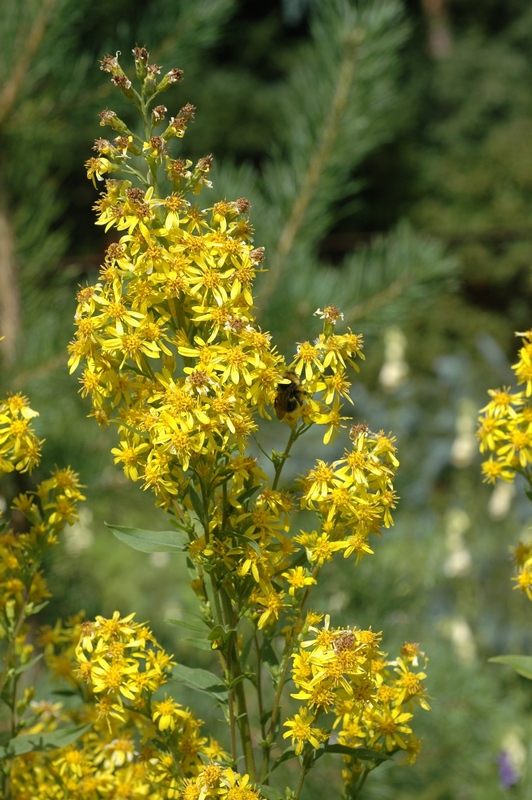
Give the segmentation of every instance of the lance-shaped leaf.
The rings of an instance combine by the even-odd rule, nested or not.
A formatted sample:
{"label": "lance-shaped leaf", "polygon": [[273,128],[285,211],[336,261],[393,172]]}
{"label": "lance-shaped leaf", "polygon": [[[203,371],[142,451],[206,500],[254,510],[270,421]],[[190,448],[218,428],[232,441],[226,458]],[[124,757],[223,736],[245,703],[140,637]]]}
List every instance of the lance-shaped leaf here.
{"label": "lance-shaped leaf", "polygon": [[25,754],[25,753],[52,750],[70,745],[91,728],[91,723],[74,728],[64,728],[46,733],[41,733],[23,734],[12,739],[4,746],[0,748],[0,761],[8,759]]}
{"label": "lance-shaped leaf", "polygon": [[260,790],[260,795],[268,800],[285,800],[286,795],[275,788],[268,785],[259,784],[258,787]]}
{"label": "lance-shaped leaf", "polygon": [[189,541],[187,534],[183,532],[174,530],[168,531],[152,531],[122,526],[112,525],[105,523],[112,532],[114,536],[134,549],[146,553],[166,552],[171,553],[183,552],[187,550],[187,545]]}
{"label": "lance-shaped leaf", "polygon": [[182,620],[168,618],[164,620],[164,621],[170,624],[198,633],[203,634],[207,634],[208,628],[203,622],[203,628],[200,624],[201,620],[198,621],[198,623],[192,623]]}
{"label": "lance-shaped leaf", "polygon": [[31,668],[43,658],[43,654],[41,653],[33,659],[28,662],[17,667],[14,672],[15,675],[19,675]]}
{"label": "lance-shaped leaf", "polygon": [[391,756],[385,753],[374,751],[370,749],[361,747],[359,748],[354,748],[339,744],[325,744],[321,750],[317,752],[316,759],[326,753],[339,754],[344,755],[363,760],[379,760],[377,761],[391,760]]}
{"label": "lance-shaped leaf", "polygon": [[183,686],[205,693],[219,701],[225,702],[227,699],[227,691],[224,685],[220,681],[219,677],[212,673],[206,670],[194,668],[190,668],[183,665],[176,665],[172,671],[172,679],[164,685],[164,690],[171,694],[178,693],[179,689]]}
{"label": "lance-shaped leaf", "polygon": [[490,662],[504,664],[510,666],[520,675],[532,681],[532,657],[528,656],[512,655],[504,655],[502,656],[497,656],[489,659]]}

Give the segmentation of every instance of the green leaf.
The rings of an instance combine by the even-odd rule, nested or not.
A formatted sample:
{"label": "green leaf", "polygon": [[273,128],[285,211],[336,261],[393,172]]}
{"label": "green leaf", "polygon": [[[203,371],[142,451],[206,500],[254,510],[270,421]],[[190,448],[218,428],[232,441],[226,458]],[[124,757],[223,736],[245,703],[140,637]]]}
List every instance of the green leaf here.
{"label": "green leaf", "polygon": [[218,700],[226,701],[227,697],[227,691],[224,685],[220,681],[219,677],[212,673],[206,670],[194,668],[190,668],[183,665],[176,665],[172,671],[172,679],[164,685],[164,689],[172,692],[172,688],[176,689],[183,686],[183,685],[201,692],[205,693]]}
{"label": "green leaf", "polygon": [[296,753],[294,748],[290,747],[285,750],[275,761],[272,766],[270,772],[273,772],[278,766],[286,761],[296,758]]}
{"label": "green leaf", "polygon": [[241,663],[245,665],[248,661],[251,648],[254,640],[252,635],[250,636],[243,646],[241,657]]}
{"label": "green leaf", "polygon": [[122,428],[125,428],[131,432],[135,434],[146,441],[149,440],[145,433],[120,420],[115,420],[111,419],[109,423],[114,424]]}
{"label": "green leaf", "polygon": [[226,643],[231,633],[236,633],[236,628],[232,628],[219,625],[217,625],[211,629],[207,637],[210,642],[214,642],[219,641]]}
{"label": "green leaf", "polygon": [[202,502],[199,496],[191,484],[189,484],[188,488],[188,492],[195,512],[200,522],[203,522],[204,516],[204,510]]}
{"label": "green leaf", "polygon": [[296,558],[292,560],[288,567],[282,567],[278,572],[274,573],[275,577],[283,572],[302,565],[308,561],[307,555],[305,550],[304,550],[298,554]]}
{"label": "green leaf", "polygon": [[260,720],[261,724],[265,725],[268,723],[272,716],[272,710],[267,710],[261,715]]}
{"label": "green leaf", "polygon": [[379,760],[377,761],[392,760],[390,756],[382,752],[378,752],[367,748],[354,748],[339,744],[325,744],[324,748],[318,753],[317,758],[318,758],[325,753],[340,754],[349,756],[363,760]]}
{"label": "green leaf", "polygon": [[164,621],[170,624],[190,630],[197,633],[206,634],[208,629],[207,626],[201,627],[197,624],[189,623],[185,621],[176,619],[167,618]]}
{"label": "green leaf", "polygon": [[15,673],[13,674],[19,675],[31,668],[33,666],[42,659],[44,654],[41,653],[30,661],[22,665],[15,669]]}
{"label": "green leaf", "polygon": [[512,655],[504,655],[490,658],[489,661],[493,663],[498,663],[510,666],[520,675],[532,681],[532,657],[528,656]]}
{"label": "green leaf", "polygon": [[135,528],[113,525],[105,523],[112,532],[114,536],[134,549],[145,553],[166,552],[171,553],[186,551],[189,540],[186,534],[176,530],[168,531],[151,531]]}
{"label": "green leaf", "polygon": [[63,728],[52,732],[46,733],[23,734],[10,740],[5,746],[0,748],[0,761],[22,755],[26,753],[33,752],[51,750],[67,746],[71,744],[91,728],[92,723],[75,728]]}
{"label": "green leaf", "polygon": [[268,785],[258,784],[258,788],[260,789],[260,794],[268,800],[285,800],[286,796],[277,789]]}
{"label": "green leaf", "polygon": [[36,605],[28,604],[25,616],[28,617],[37,614],[47,606],[48,606],[50,601],[46,600]]}
{"label": "green leaf", "polygon": [[232,680],[228,682],[228,689],[233,690],[237,685],[245,680],[250,680],[253,684],[256,679],[256,676],[252,674],[244,674],[239,675]]}
{"label": "green leaf", "polygon": [[237,501],[242,505],[262,488],[259,484],[259,486],[253,486],[236,497]]}
{"label": "green leaf", "polygon": [[261,554],[261,550],[259,544],[253,539],[237,531],[231,530],[226,530],[222,532],[227,535],[232,536],[238,539],[243,541],[253,549],[258,556],[262,555]]}
{"label": "green leaf", "polygon": [[185,642],[189,644],[193,647],[197,649],[208,651],[212,651],[212,644],[206,639],[192,638],[188,638],[183,640]]}
{"label": "green leaf", "polygon": [[276,654],[273,648],[269,639],[265,638],[263,641],[261,648],[261,658],[263,662],[267,665],[272,666],[278,666],[279,662]]}

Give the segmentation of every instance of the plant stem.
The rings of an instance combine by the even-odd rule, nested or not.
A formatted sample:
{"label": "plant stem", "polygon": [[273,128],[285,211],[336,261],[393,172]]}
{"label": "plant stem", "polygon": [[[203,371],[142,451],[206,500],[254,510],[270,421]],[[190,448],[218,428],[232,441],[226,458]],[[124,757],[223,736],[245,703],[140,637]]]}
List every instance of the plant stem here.
{"label": "plant stem", "polygon": [[366,768],[356,788],[356,793],[357,794],[353,795],[353,800],[355,800],[360,797],[360,793],[369,774],[370,770]]}
{"label": "plant stem", "polygon": [[26,600],[29,596],[32,584],[37,570],[35,570],[29,580],[28,585],[25,590],[24,597],[17,619],[14,626],[12,636],[10,639],[5,656],[4,665],[2,672],[0,675],[0,696],[2,695],[10,666],[10,664],[16,639],[20,629],[25,619]]}
{"label": "plant stem", "polygon": [[300,434],[295,427],[291,429],[290,436],[285,451],[281,454],[275,469],[274,479],[272,483],[272,490],[276,490],[278,483],[280,479],[282,470],[289,456],[290,450]]}
{"label": "plant stem", "polygon": [[[230,681],[235,685],[231,689],[235,696],[237,708],[237,721],[239,729],[243,754],[247,773],[252,781],[256,781],[256,772],[247,705],[243,681],[243,676],[237,646],[237,635],[236,630],[231,630],[227,650],[227,665]],[[226,625],[232,629],[236,627],[231,601],[225,590],[221,587],[220,592]]]}
{"label": "plant stem", "polygon": [[296,632],[299,628],[299,626],[312,586],[308,586],[305,592],[300,605],[298,617],[293,622],[283,655],[283,660],[279,675],[277,688],[272,709],[269,732],[264,751],[265,755],[261,780],[264,784],[269,771],[269,754],[275,738],[275,731],[276,719],[279,712],[281,697],[285,682]]}
{"label": "plant stem", "polygon": [[261,733],[264,740],[266,736],[265,724],[263,718],[264,711],[262,691],[262,666],[260,648],[256,631],[255,631],[253,636],[257,658],[257,673],[256,677],[257,681],[257,697],[259,716],[261,728]]}
{"label": "plant stem", "polygon": [[294,800],[299,800],[300,795],[302,790],[305,778],[308,770],[305,758],[303,757],[301,760],[301,764],[299,778],[297,787],[294,796]]}

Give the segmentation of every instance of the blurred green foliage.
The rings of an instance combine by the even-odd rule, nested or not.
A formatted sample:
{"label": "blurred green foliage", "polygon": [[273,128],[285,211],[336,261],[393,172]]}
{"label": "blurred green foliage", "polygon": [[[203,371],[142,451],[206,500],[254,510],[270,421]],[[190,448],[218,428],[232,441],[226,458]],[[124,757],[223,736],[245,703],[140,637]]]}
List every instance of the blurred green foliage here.
{"label": "blurred green foliage", "polygon": [[[531,11],[526,0],[434,3],[361,2],[357,24],[367,32],[351,63],[344,33],[349,21],[324,0],[254,4],[238,0],[137,1],[24,0],[8,4],[0,22],[0,221],[3,225],[0,252],[0,324],[7,337],[0,380],[1,391],[22,390],[41,413],[39,434],[47,438],[42,474],[52,465],[69,463],[83,475],[90,508],[49,567],[56,596],[44,614],[47,620],[85,608],[88,614],[137,611],[185,663],[197,657],[162,619],[183,616],[192,607],[184,563],[132,553],[112,538],[102,521],[155,528],[164,523],[145,494],[125,482],[108,455],[114,433],[97,429],[65,368],[77,283],[93,282],[107,241],[94,227],[90,208],[96,198],[82,167],[99,132],[97,112],[107,106],[122,114],[121,98],[97,68],[97,60],[109,52],[146,44],[157,63],[186,69],[175,109],[189,101],[198,107],[196,122],[182,144],[185,156],[216,155],[213,198],[248,196],[258,246],[266,246],[268,273],[256,287],[263,323],[286,353],[317,329],[312,311],[334,301],[345,311],[348,323],[365,335],[367,360],[354,390],[354,420],[395,432],[402,464],[396,525],[357,569],[331,570],[323,590],[334,622],[381,628],[388,651],[406,640],[419,641],[431,659],[429,676],[434,712],[422,719],[424,748],[414,769],[381,768],[367,786],[368,800],[494,800],[507,794],[499,785],[497,759],[506,747],[520,761],[524,776],[510,793],[523,800],[532,794],[530,685],[504,667],[486,663],[490,656],[505,652],[531,652],[528,600],[511,590],[508,549],[525,530],[531,513],[523,496],[503,498],[497,510],[492,489],[482,485],[474,438],[476,409],[485,404],[485,389],[510,382],[516,331],[530,328],[532,242]],[[322,453],[318,441],[293,457],[293,475]],[[383,382],[382,365],[403,363],[397,382]],[[390,344],[390,332],[405,342],[400,359]],[[345,96],[337,94],[343,73]]]}

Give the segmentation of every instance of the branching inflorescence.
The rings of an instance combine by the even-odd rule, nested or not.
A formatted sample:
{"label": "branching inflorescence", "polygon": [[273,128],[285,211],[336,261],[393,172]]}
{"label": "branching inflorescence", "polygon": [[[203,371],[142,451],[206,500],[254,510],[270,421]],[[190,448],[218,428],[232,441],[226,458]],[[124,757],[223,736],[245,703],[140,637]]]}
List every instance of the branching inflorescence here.
{"label": "branching inflorescence", "polygon": [[[291,489],[282,484],[282,472],[296,442],[313,426],[322,426],[324,444],[331,444],[346,425],[341,403],[349,398],[349,374],[363,357],[361,335],[337,331],[343,315],[332,305],[316,311],[323,329],[314,341],[299,342],[293,360],[287,364],[254,318],[253,278],[263,268],[264,250],[253,245],[247,200],[221,201],[204,210],[195,199],[210,184],[211,156],[195,163],[170,154],[174,139],[182,137],[195,112],[189,103],[167,121],[167,109],[155,99],[183,76],[177,68],[162,76],[144,48],[134,48],[138,93],[114,56],[103,59],[102,67],[142,115],[143,132],[139,135],[108,109],[100,118],[119,135],[111,141],[99,138],[86,168],[94,183],[105,180],[105,189],[96,204],[97,223],[120,234],[107,249],[98,284],[79,289],[75,337],[69,348],[71,372],[82,366],[81,392],[92,401],[92,414],[101,426],[116,425],[119,439],[112,452],[128,478],[150,491],[171,520],[174,535],[167,547],[185,552],[203,623],[204,638],[219,655],[222,676],[201,685],[224,710],[230,735],[223,746],[202,733],[201,722],[171,696],[172,679],[186,674],[132,615],[85,622],[76,619],[64,635],[73,666],[64,673],[84,703],[74,714],[77,724],[91,724],[71,745],[55,752],[14,758],[12,781],[21,799],[26,785],[38,798],[132,797],[247,800],[300,796],[305,777],[324,751],[342,755],[346,798],[357,798],[369,771],[399,750],[413,763],[420,746],[410,726],[415,705],[426,708],[424,657],[417,645],[406,644],[394,661],[380,650],[381,635],[367,629],[332,627],[328,616],[308,609],[309,599],[324,564],[339,556],[357,565],[371,551],[371,536],[390,526],[396,501],[393,480],[398,463],[393,438],[362,424],[351,427],[344,455],[331,462],[318,459]],[[276,765],[291,758],[300,760],[294,787],[284,794],[273,788]],[[268,453],[260,443],[259,423],[287,430],[284,451]],[[32,723],[34,730],[53,730],[64,711],[45,719],[41,709]],[[283,710],[290,677],[299,709]],[[62,636],[50,636],[49,651],[52,659]],[[294,519],[304,509],[305,530]],[[156,547],[147,531],[143,545]],[[258,445],[265,461],[254,457]]]}

